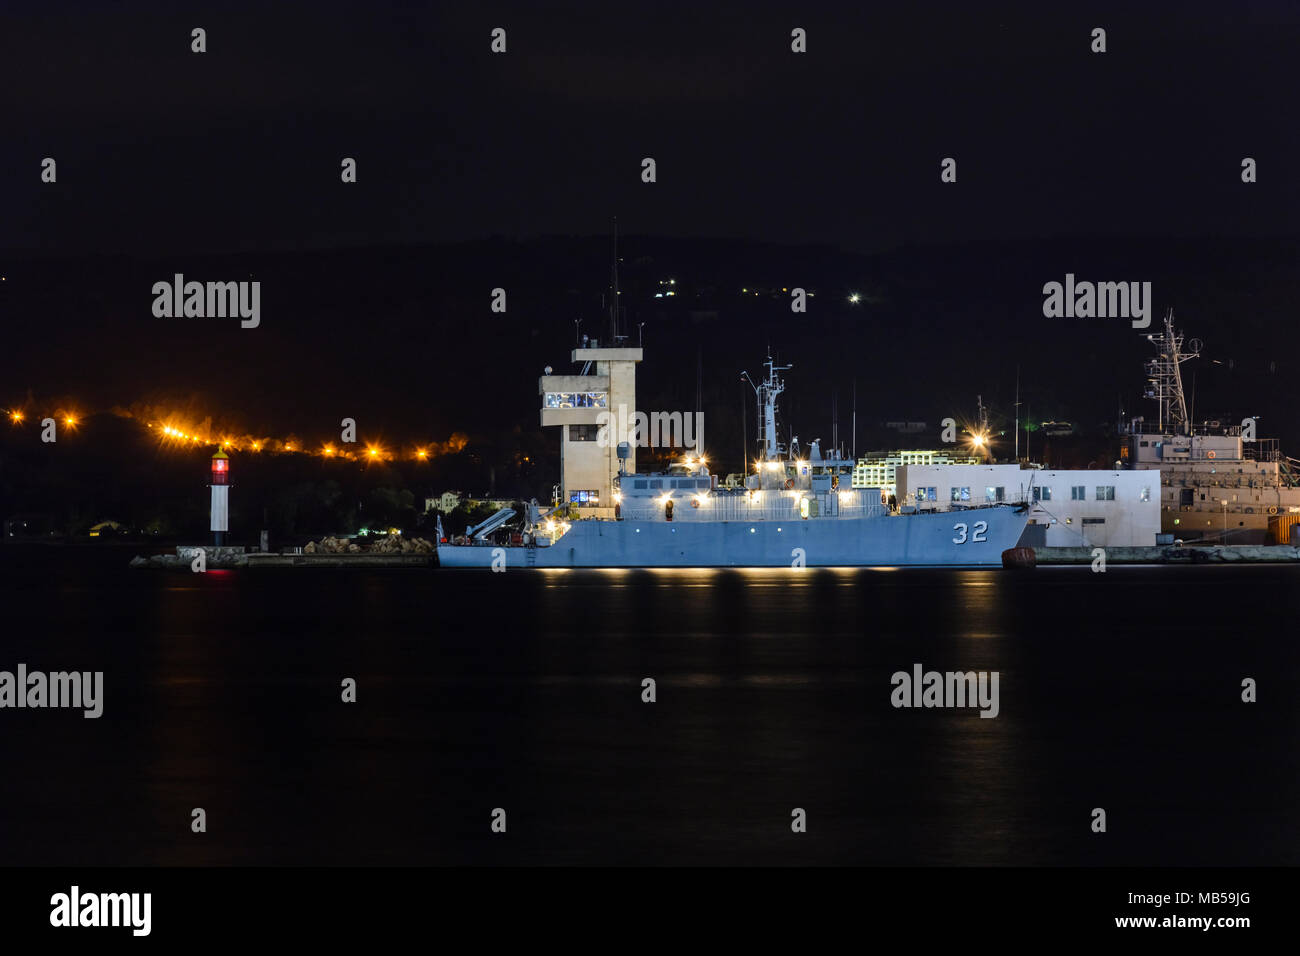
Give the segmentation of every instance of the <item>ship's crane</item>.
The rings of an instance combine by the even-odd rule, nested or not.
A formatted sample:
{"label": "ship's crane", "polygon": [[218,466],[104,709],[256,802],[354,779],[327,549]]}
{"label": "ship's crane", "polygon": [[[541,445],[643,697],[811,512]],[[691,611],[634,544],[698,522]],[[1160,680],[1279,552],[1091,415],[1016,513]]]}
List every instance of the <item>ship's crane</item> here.
{"label": "ship's crane", "polygon": [[477,539],[496,530],[514,517],[516,513],[513,509],[504,508],[497,511],[484,521],[468,529],[466,535],[472,539]]}
{"label": "ship's crane", "polygon": [[562,508],[558,503],[554,506],[550,508],[541,508],[534,498],[526,507],[527,514],[526,523],[529,528],[534,527],[540,524],[542,520],[557,513],[561,512]]}

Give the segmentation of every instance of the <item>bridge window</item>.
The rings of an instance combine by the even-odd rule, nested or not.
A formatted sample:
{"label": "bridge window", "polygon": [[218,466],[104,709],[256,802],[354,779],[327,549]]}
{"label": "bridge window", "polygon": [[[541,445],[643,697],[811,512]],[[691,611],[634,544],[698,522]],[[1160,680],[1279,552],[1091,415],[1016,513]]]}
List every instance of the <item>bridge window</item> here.
{"label": "bridge window", "polygon": [[598,490],[574,490],[570,492],[570,503],[582,507],[599,507],[600,500]]}
{"label": "bridge window", "polygon": [[603,408],[607,406],[607,392],[546,392],[544,398],[544,408],[588,408],[592,407]]}

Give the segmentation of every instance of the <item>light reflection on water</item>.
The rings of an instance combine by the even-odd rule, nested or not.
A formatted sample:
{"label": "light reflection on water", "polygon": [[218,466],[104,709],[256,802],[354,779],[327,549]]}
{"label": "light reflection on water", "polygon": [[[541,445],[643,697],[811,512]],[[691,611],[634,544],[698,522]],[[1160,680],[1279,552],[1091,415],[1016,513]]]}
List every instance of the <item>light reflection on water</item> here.
{"label": "light reflection on water", "polygon": [[[1223,690],[1224,675],[1267,674],[1278,701],[1300,694],[1300,651],[1269,622],[1294,619],[1300,604],[1291,569],[1113,569],[1105,575],[921,569],[697,569],[481,573],[268,572],[201,579],[37,558],[6,565],[0,594],[11,614],[1,664],[105,670],[105,716],[96,722],[31,711],[2,713],[1,765],[23,768],[0,789],[0,820],[23,820],[21,828],[0,827],[0,858],[16,863],[625,862],[736,863],[1300,863],[1295,709],[1252,712]],[[891,675],[919,663],[930,669],[999,671],[1001,715],[891,707]],[[526,820],[507,842],[480,839],[482,808],[509,804]],[[1104,801],[1122,809],[1127,824],[1103,843],[1090,839],[1085,810]],[[815,825],[804,842],[781,839],[791,806],[806,806]],[[192,807],[206,807],[215,839],[199,840],[188,829]],[[340,702],[342,678],[357,679],[358,704]],[[656,680],[657,701],[642,702],[644,679]],[[1267,607],[1268,619],[1242,620],[1250,607]],[[1231,591],[1234,602],[1205,601],[1216,590]]]}

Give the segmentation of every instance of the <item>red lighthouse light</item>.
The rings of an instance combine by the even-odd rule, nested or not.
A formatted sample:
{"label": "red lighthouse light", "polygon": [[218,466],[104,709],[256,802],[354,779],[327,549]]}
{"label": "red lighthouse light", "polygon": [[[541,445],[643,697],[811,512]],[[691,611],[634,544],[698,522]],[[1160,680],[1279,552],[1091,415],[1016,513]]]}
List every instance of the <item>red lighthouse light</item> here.
{"label": "red lighthouse light", "polygon": [[211,474],[212,485],[224,485],[228,484],[229,471],[229,459],[224,453],[219,451],[212,457]]}

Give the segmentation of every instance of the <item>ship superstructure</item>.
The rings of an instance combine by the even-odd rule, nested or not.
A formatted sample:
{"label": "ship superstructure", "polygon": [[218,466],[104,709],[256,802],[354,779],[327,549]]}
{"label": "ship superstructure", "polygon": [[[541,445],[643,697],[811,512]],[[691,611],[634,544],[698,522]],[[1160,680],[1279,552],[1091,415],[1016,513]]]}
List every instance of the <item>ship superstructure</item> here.
{"label": "ship superstructure", "polygon": [[1300,462],[1282,455],[1276,439],[1260,439],[1254,433],[1254,419],[1244,419],[1239,425],[1219,422],[1193,423],[1183,385],[1181,365],[1198,357],[1202,345],[1196,338],[1188,341],[1175,328],[1172,311],[1166,315],[1162,332],[1147,335],[1157,354],[1146,363],[1146,397],[1158,405],[1154,424],[1140,417],[1129,422],[1120,460],[1135,469],[1159,469],[1161,476],[1161,531],[1186,540],[1212,540],[1217,543],[1256,544],[1278,539],[1279,516],[1300,514]]}

